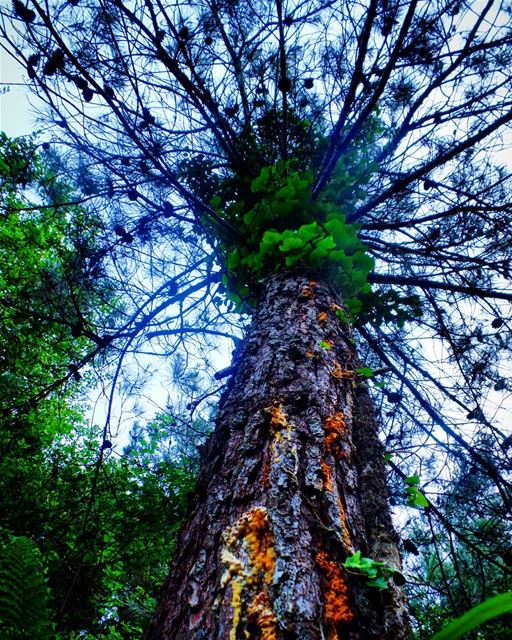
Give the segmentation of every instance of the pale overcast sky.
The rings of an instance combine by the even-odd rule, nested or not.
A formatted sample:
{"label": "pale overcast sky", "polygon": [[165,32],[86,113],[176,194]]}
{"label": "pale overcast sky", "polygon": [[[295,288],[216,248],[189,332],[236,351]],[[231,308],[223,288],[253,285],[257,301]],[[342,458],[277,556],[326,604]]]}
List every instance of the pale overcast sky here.
{"label": "pale overcast sky", "polygon": [[[30,134],[34,131],[35,121],[35,111],[30,105],[28,97],[29,93],[25,84],[25,70],[4,51],[0,47],[0,130],[4,131],[8,136],[13,137]],[[504,135],[505,143],[504,148],[495,156],[499,162],[507,166],[512,170],[512,143],[510,135],[507,131]],[[225,362],[220,368],[227,365],[229,359],[226,355]],[[505,408],[505,404],[509,406],[510,398],[501,406]],[[498,404],[504,400],[500,397],[495,400]],[[102,414],[101,407],[97,405],[98,414]],[[95,420],[101,419],[101,415],[96,415]],[[32,95],[32,100],[36,99]]]}
{"label": "pale overcast sky", "polygon": [[34,119],[30,112],[31,110],[27,98],[27,92],[24,82],[24,71],[5,51],[0,49],[0,129],[8,135],[12,137],[29,134],[32,132]]}

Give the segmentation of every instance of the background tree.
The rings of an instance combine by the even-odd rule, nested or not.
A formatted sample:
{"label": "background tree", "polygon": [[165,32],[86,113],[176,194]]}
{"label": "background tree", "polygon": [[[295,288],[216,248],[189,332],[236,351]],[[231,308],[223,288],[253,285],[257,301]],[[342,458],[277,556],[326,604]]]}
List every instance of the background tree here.
{"label": "background tree", "polygon": [[[468,468],[463,462],[451,481],[443,487],[443,495],[437,502],[446,520],[442,522],[429,510],[407,526],[409,536],[403,543],[405,551],[409,553],[409,563],[417,579],[410,587],[410,605],[415,616],[419,621],[419,638],[429,638],[445,624],[447,617],[457,617],[477,603],[484,601],[496,594],[510,589],[510,577],[500,569],[500,564],[511,565],[509,527],[502,517],[502,509],[491,481],[475,467]],[[478,638],[506,638],[510,624],[510,616],[492,621],[478,631]]]}
{"label": "background tree", "polygon": [[[383,403],[382,428],[404,495],[412,506],[421,506],[423,493],[432,498],[456,466],[475,468],[490,480],[504,527],[510,514],[509,464],[503,455],[509,441],[499,422],[499,404],[508,392],[503,357],[509,343],[509,172],[497,160],[510,120],[510,30],[506,6],[499,2],[394,2],[285,4],[275,3],[202,2],[172,8],[160,2],[14,3],[12,11],[3,10],[6,47],[27,65],[27,73],[58,129],[52,140],[66,150],[66,166],[77,173],[84,195],[103,205],[102,218],[112,231],[105,256],[111,273],[123,283],[122,317],[112,321],[107,334],[120,353],[183,352],[182,362],[205,349],[208,335],[226,334],[232,319],[224,293],[235,310],[245,311],[260,300],[252,336],[262,336],[267,311],[295,310],[297,292],[311,292],[311,273],[320,278],[319,290],[301,301],[312,312],[337,303],[328,287],[335,284],[346,306],[337,315],[355,322],[361,359],[380,376],[370,385],[377,404]],[[341,478],[345,463],[332,461],[341,507],[349,512],[350,533],[379,559],[374,532],[358,533],[356,510],[369,517],[363,494],[383,497],[377,447],[366,460],[364,450],[373,432],[372,419],[357,419],[358,407],[367,407],[364,391],[355,392],[342,374],[360,368],[359,376],[372,375],[368,368],[340,367],[338,407],[350,415],[344,396],[355,398],[356,413],[344,457],[355,448],[358,463],[352,488]],[[352,608],[367,615],[374,628],[363,629],[344,611],[329,609],[329,601],[343,601],[343,562],[353,558],[348,547],[330,541],[317,563],[327,631],[333,637],[346,624],[351,634],[379,634],[386,625],[382,601],[356,576],[349,577]],[[222,604],[227,633],[238,634],[254,625],[286,626],[284,613],[273,620],[263,585],[259,602],[242,600],[241,610]],[[328,366],[354,355],[349,334],[334,326],[330,315],[321,334],[310,324],[306,334],[319,339],[308,352]],[[260,419],[278,434],[312,405],[265,395],[261,386]],[[248,340],[240,352],[239,375],[220,409],[219,424],[237,424],[233,414],[242,383],[251,384]],[[243,539],[243,509],[226,499],[229,507],[217,524],[216,576],[221,572],[219,533],[239,521],[234,538]],[[213,437],[204,470],[228,456],[237,439],[221,446],[221,436]],[[240,574],[230,565],[225,584],[236,605]],[[333,416],[321,402],[316,447],[322,450],[326,419]],[[274,513],[260,524],[260,538],[279,529]],[[286,362],[300,372],[309,355],[301,349]],[[317,477],[327,494],[330,477],[318,458]],[[392,535],[383,506],[379,512],[392,556]],[[315,458],[314,439],[310,430],[301,448]],[[290,337],[267,324],[276,336],[275,351]],[[434,337],[438,358],[421,346]],[[273,439],[251,444],[267,452]],[[193,587],[183,598],[196,607]],[[275,573],[271,589],[279,593],[280,581]],[[349,491],[359,496],[352,513]],[[164,621],[151,634],[166,634]],[[260,497],[253,484],[247,500]],[[290,380],[279,381],[293,395]],[[298,330],[298,315],[290,323]]]}
{"label": "background tree", "polygon": [[[0,624],[4,638],[75,638],[86,633],[89,638],[139,638],[155,605],[158,592],[168,570],[165,558],[172,553],[176,529],[187,506],[186,494],[191,490],[197,460],[188,449],[179,449],[169,435],[172,418],[168,413],[149,424],[135,425],[123,456],[114,452],[103,427],[91,427],[84,416],[88,407],[85,396],[94,381],[92,370],[81,381],[78,366],[91,358],[102,342],[95,330],[112,315],[112,306],[106,303],[113,290],[100,264],[90,269],[88,259],[100,251],[94,236],[101,232],[100,220],[77,202],[77,193],[57,178],[50,166],[54,161],[27,139],[11,140],[0,134],[0,251],[1,261],[0,290],[1,325],[0,350],[0,484],[2,496],[0,511]],[[96,358],[96,368],[105,367],[109,357]],[[201,436],[203,425],[195,424],[196,438]]]}

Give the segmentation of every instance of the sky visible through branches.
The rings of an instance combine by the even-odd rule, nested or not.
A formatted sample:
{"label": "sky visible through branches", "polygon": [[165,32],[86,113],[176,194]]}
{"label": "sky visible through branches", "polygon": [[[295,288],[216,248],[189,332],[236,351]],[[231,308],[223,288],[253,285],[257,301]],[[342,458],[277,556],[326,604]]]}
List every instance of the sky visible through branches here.
{"label": "sky visible through branches", "polygon": [[[146,391],[141,394],[140,387],[135,394],[129,384],[124,391],[119,387],[113,390],[109,382],[101,379],[90,393],[90,417],[92,423],[103,425],[108,418],[110,424],[109,429],[117,447],[122,447],[127,441],[129,431],[136,419],[150,420],[155,414],[165,412],[172,397],[172,385],[165,371],[159,373],[160,366],[154,366],[154,359],[160,359],[158,346],[152,353],[150,341],[147,346],[146,357],[141,354],[135,359],[128,355],[124,360],[125,372],[137,380],[143,370],[149,370],[145,377]],[[32,135],[38,131],[37,98],[30,93],[26,75],[19,62],[2,50],[0,54],[1,69],[0,86],[4,90],[0,94],[0,129],[12,137]],[[233,344],[231,339],[225,340],[218,336],[218,344],[208,356],[213,372],[220,371],[229,366]],[[207,360],[199,355],[198,366],[206,366]],[[131,398],[132,393],[138,397],[135,404]],[[113,406],[109,412],[112,391]],[[44,142],[44,134],[36,137]],[[148,288],[152,285],[148,279]]]}
{"label": "sky visible through branches", "polygon": [[[361,291],[355,324],[361,361],[382,373],[369,381],[381,419],[386,448],[408,474],[419,470],[426,493],[434,497],[457,464],[470,460],[494,479],[503,498],[508,470],[500,455],[510,451],[510,330],[511,82],[510,6],[499,2],[390,2],[239,3],[203,1],[189,5],[117,1],[110,3],[30,3],[38,14],[15,18],[7,45],[23,63],[33,91],[39,94],[37,140],[54,168],[76,182],[82,203],[99,214],[98,251],[89,261],[91,273],[100,262],[120,293],[104,303],[112,312],[93,329],[94,348],[107,338],[106,359],[80,362],[103,386],[102,403],[119,413],[123,398],[139,397],[127,416],[150,410],[157,384],[169,390],[169,401],[179,391],[172,378],[183,381],[184,410],[204,411],[197,401],[211,384],[220,389],[224,378],[214,381],[213,373],[226,365],[216,356],[222,335],[225,356],[248,321],[236,312],[251,305],[250,287],[263,280],[263,255],[244,255],[240,236],[256,227],[262,176],[293,161],[296,181],[311,174],[311,211],[332,200],[350,223],[361,224],[358,235],[375,265],[369,276],[374,292]],[[157,411],[167,404],[166,391],[156,399]],[[3,25],[13,17],[2,9]]]}
{"label": "sky visible through branches", "polygon": [[[446,344],[443,340],[435,337],[436,329],[429,330],[428,323],[424,323],[421,329],[417,328],[409,336],[408,340],[412,340],[410,348],[414,351],[421,348],[425,364],[426,380],[420,383],[426,394],[435,396],[435,380],[449,386],[457,375],[454,368],[446,363],[447,359]],[[26,78],[26,74],[17,63],[10,58],[6,52],[2,50],[2,60],[3,78],[14,83],[12,96],[7,93],[1,96],[2,104],[2,116],[7,124],[7,133],[28,133],[31,121],[27,117],[26,99],[21,88]],[[379,265],[378,256],[380,251],[397,244],[415,240],[413,230],[410,235],[401,219],[397,224],[396,230],[387,222],[383,225],[389,230],[379,239],[375,234],[383,224],[377,220],[366,225],[361,236],[375,252],[379,272],[384,265]],[[401,171],[414,171],[414,167],[418,164],[424,163],[427,156],[427,147],[417,143],[421,138],[414,128],[400,142],[402,149],[399,156]],[[131,365],[124,368],[125,374],[128,370],[137,371],[138,374],[151,367],[149,352],[158,353],[160,348],[157,344],[158,330],[154,330],[145,336],[144,341],[137,349],[139,353],[134,357]],[[489,413],[489,420],[496,424],[505,424],[504,414],[509,409],[510,397],[499,396],[490,389],[486,398],[479,398],[478,403],[485,402],[486,409]],[[217,63],[213,65],[212,81],[217,91],[219,100],[228,103],[230,99],[224,91],[229,91],[229,84],[224,85],[225,62],[220,55]],[[424,191],[428,187],[432,193],[436,190],[434,182],[430,185],[418,183],[419,218],[423,215],[428,221],[430,202]],[[456,25],[460,33],[473,28],[479,8],[483,10],[486,3],[482,2],[474,4],[473,11],[468,11]],[[426,115],[420,115],[417,122],[428,119],[428,111],[436,101],[453,101],[453,96],[443,95],[444,88],[440,87],[432,91],[424,107]],[[137,279],[140,291],[154,289],[158,282],[145,272],[137,270],[131,272],[131,279]],[[471,410],[464,404],[458,408],[456,401],[453,407],[444,408],[445,416],[451,420],[466,422],[465,414],[471,414]],[[510,145],[507,133],[501,147],[494,154],[492,161],[510,166],[509,153]],[[493,10],[485,16],[490,30],[495,30],[498,34],[507,20],[506,14],[493,14]],[[448,119],[443,123],[435,123],[439,137],[462,134],[462,128],[459,124],[460,131],[453,130],[453,125]],[[507,100],[506,85],[498,78],[493,80],[496,86],[493,90],[492,100]],[[479,311],[472,302],[467,301],[461,304],[461,318],[478,317]],[[468,76],[450,89],[460,94],[459,101],[473,80]],[[306,25],[298,36],[297,42],[310,40],[314,42],[315,34],[313,27]],[[394,272],[393,259],[387,260],[387,273],[382,268],[382,282],[393,282]],[[320,84],[318,90],[318,98],[328,103],[328,93],[334,89],[327,84]],[[327,39],[336,39],[342,32],[334,19],[327,32]],[[477,426],[468,421],[465,425],[461,424],[465,437],[472,437]],[[50,129],[40,129],[40,142],[45,141],[53,135]],[[454,35],[451,44],[452,48],[463,47],[464,40]],[[212,371],[222,368],[228,350],[224,349],[224,357],[213,364]],[[401,360],[404,372],[408,371],[407,355],[403,353],[396,354]],[[494,306],[491,315],[501,307],[505,316],[507,303],[493,302]],[[119,219],[122,221],[133,204],[126,202],[126,211],[119,210]],[[501,363],[501,375],[506,376],[509,365],[504,359]],[[329,107],[333,120],[338,114],[336,105],[332,104]],[[459,187],[454,187],[451,192],[459,198],[463,192]],[[164,403],[165,391],[156,402],[160,409]],[[177,114],[174,124],[175,129],[183,125],[185,121],[181,122]],[[166,250],[153,246],[152,250],[157,256],[159,251],[164,255]],[[72,117],[74,107],[70,103],[66,108]],[[106,387],[100,395],[107,398],[106,403],[108,407],[108,395]],[[382,394],[382,403],[385,408],[388,397]],[[314,45],[308,54],[315,60]],[[174,309],[174,317],[180,316],[180,309]],[[133,389],[128,387],[126,391],[127,397],[132,394]],[[400,90],[407,91],[407,82],[404,82]],[[18,129],[18,123],[23,123],[24,132]],[[381,338],[385,341],[390,339],[383,332]],[[321,64],[332,64],[327,57]],[[102,107],[96,106],[97,113],[101,115]],[[122,279],[127,275],[120,272],[118,276]],[[391,424],[394,419],[394,415],[389,415]],[[142,34],[145,26],[141,24],[140,28]],[[354,21],[361,19],[354,14]],[[154,389],[156,384],[153,382],[149,384]],[[145,90],[151,90],[151,82]],[[412,192],[409,196],[414,200],[415,196]],[[373,200],[378,202],[378,194]],[[132,59],[137,61],[137,54]],[[390,426],[390,433],[395,430]],[[204,358],[200,354],[199,361]],[[99,415],[106,412],[100,410]],[[199,248],[201,253],[205,248]],[[155,109],[159,108],[155,102]],[[190,18],[194,16],[192,11]],[[360,211],[359,216],[364,215]],[[36,125],[36,130],[40,125]]]}

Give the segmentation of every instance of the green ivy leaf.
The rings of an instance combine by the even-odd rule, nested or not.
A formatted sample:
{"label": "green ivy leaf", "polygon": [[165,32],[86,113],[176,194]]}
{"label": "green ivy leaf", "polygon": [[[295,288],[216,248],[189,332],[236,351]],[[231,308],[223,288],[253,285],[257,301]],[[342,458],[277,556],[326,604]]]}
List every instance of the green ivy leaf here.
{"label": "green ivy leaf", "polygon": [[379,589],[386,589],[388,588],[388,584],[385,578],[383,577],[380,577],[373,579],[366,582],[366,585],[371,587],[375,587]]}
{"label": "green ivy leaf", "polygon": [[345,324],[350,324],[353,322],[353,318],[343,309],[339,309],[335,311],[335,314],[340,321]]}
{"label": "green ivy leaf", "polygon": [[425,508],[429,506],[429,503],[425,496],[420,491],[416,489],[415,495],[414,496],[411,502],[411,506],[417,507],[420,508]]}
{"label": "green ivy leaf", "polygon": [[418,474],[414,474],[405,478],[404,481],[407,484],[411,486],[415,486],[419,484],[420,479]]}
{"label": "green ivy leaf", "polygon": [[358,374],[366,378],[370,378],[374,375],[374,371],[372,368],[368,367],[362,367],[360,368],[356,368],[355,371]]}
{"label": "green ivy leaf", "polygon": [[245,213],[243,217],[244,224],[248,227],[252,225],[258,214],[258,210],[252,209]]}
{"label": "green ivy leaf", "polygon": [[222,200],[221,196],[217,195],[214,195],[210,200],[210,205],[212,209],[217,210],[220,206]]}
{"label": "green ivy leaf", "polygon": [[312,222],[312,223],[301,226],[298,230],[297,235],[302,239],[305,244],[311,241],[315,238],[319,236],[320,228],[316,222]]}
{"label": "green ivy leaf", "polygon": [[330,250],[335,248],[336,244],[334,241],[333,237],[330,235],[324,238],[323,238],[317,242],[315,248],[311,253],[311,259],[321,259],[327,256],[327,255]]}
{"label": "green ivy leaf", "polygon": [[347,568],[358,567],[360,564],[361,556],[361,552],[362,551],[358,550],[353,555],[348,557],[344,563],[343,567],[344,566]]}
{"label": "green ivy leaf", "polygon": [[324,224],[324,228],[332,235],[338,246],[347,236],[347,231],[348,227],[345,223],[344,216],[333,216]]}
{"label": "green ivy leaf", "polygon": [[227,266],[228,270],[234,270],[240,263],[240,256],[237,250],[230,252],[228,255],[227,262]]}
{"label": "green ivy leaf", "polygon": [[[362,308],[362,303],[360,299],[353,297],[355,298],[349,298],[345,303],[346,306],[351,315],[356,315]],[[362,374],[366,377],[370,377],[374,372],[370,369],[372,372],[370,375]],[[369,368],[362,368],[366,370]]]}
{"label": "green ivy leaf", "polygon": [[300,255],[290,255],[285,258],[285,266],[288,267],[292,267],[294,266],[300,261],[301,257]]}
{"label": "green ivy leaf", "polygon": [[283,253],[286,253],[299,250],[304,247],[304,242],[301,238],[296,236],[285,238],[279,248]]}
{"label": "green ivy leaf", "polygon": [[361,552],[357,551],[351,556],[347,558],[343,564],[346,570],[352,573],[363,575],[368,578],[366,585],[372,587],[383,589],[389,588],[385,578],[392,577],[403,583],[405,579],[401,573],[395,569],[386,565],[382,562],[373,560],[372,558],[361,557]]}
{"label": "green ivy leaf", "polygon": [[257,193],[267,189],[269,185],[271,173],[271,167],[266,166],[262,168],[259,176],[252,181],[251,186],[251,190],[253,193]]}
{"label": "green ivy leaf", "polygon": [[275,197],[278,200],[284,201],[292,199],[295,195],[296,192],[294,187],[289,184],[280,189],[276,192]]}

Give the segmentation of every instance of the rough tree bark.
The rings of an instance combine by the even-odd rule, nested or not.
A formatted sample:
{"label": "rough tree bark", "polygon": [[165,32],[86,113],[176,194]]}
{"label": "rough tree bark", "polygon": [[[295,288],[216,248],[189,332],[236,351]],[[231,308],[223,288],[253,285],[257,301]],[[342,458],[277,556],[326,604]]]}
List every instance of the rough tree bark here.
{"label": "rough tree bark", "polygon": [[400,565],[397,543],[388,508],[383,455],[368,393],[355,379],[356,355],[349,328],[334,315],[339,303],[331,287],[300,274],[281,274],[270,279],[248,334],[235,359],[236,371],[221,401],[216,428],[205,453],[197,486],[197,497],[193,513],[182,530],[164,594],[145,640],[236,640],[240,639],[281,640],[342,640],[402,639],[410,633],[401,591],[392,584],[384,590],[366,586],[364,577],[345,572],[341,563],[356,551],[398,569]]}

